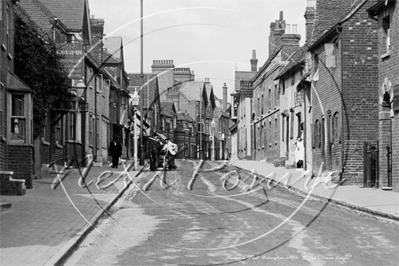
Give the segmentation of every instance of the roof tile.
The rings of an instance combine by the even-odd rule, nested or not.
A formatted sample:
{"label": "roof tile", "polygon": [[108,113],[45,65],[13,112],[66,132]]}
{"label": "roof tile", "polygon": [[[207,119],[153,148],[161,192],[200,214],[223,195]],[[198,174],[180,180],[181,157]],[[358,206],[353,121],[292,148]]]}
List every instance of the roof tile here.
{"label": "roof tile", "polygon": [[84,8],[86,0],[39,0],[54,16],[58,18],[71,30],[82,30],[83,26]]}

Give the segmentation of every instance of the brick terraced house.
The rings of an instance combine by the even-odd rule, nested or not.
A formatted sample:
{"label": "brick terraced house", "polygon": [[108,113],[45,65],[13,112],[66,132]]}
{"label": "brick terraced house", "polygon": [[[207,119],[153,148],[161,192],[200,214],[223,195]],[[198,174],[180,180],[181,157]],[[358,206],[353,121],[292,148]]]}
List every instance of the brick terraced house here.
{"label": "brick terraced house", "polygon": [[[379,159],[379,179],[377,185],[384,189],[391,189],[399,193],[399,94],[399,9],[397,0],[380,0],[368,9],[369,15],[378,22],[378,84],[374,89],[379,92],[378,98],[379,104],[378,110],[379,112]],[[365,174],[370,173],[369,167],[365,167]],[[370,183],[371,179],[365,179],[365,185]]]}
{"label": "brick terraced house", "polygon": [[269,57],[264,64],[252,79],[253,90],[251,124],[253,143],[253,158],[257,160],[280,161],[280,144],[281,136],[280,127],[281,123],[280,106],[280,101],[279,82],[275,79],[280,72],[288,63],[289,58],[299,49],[299,45],[300,35],[293,33],[289,33],[285,20],[283,18],[283,12],[280,12],[280,18],[270,24],[269,49]]}
{"label": "brick terraced house", "polygon": [[[15,16],[14,9],[14,5],[18,1],[5,0],[0,2],[0,172],[1,184],[0,186],[2,194],[23,194],[22,188],[21,184],[25,182],[26,188],[31,188],[34,171],[33,125],[33,111],[32,92],[30,88],[19,78],[15,74],[14,40],[15,40],[14,20]],[[9,182],[9,174],[3,171],[9,171],[13,172],[12,179],[18,179],[25,181],[19,185]]]}
{"label": "brick terraced house", "polygon": [[376,1],[360,0],[355,1],[337,0],[317,0],[314,8],[315,14],[312,38],[307,44],[312,57],[311,68],[311,100],[313,141],[312,146],[313,160],[312,165],[314,174],[318,172],[320,167],[325,171],[341,171],[348,184],[363,184],[363,148],[365,141],[375,144],[378,137],[378,92],[376,88],[378,84],[378,53],[377,22],[368,16],[367,11]]}

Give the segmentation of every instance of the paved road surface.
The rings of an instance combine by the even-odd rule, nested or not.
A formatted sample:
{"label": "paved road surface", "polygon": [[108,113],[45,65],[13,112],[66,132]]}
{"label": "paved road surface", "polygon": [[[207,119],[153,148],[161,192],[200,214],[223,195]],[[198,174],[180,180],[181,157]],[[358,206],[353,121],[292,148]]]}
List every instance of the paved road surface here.
{"label": "paved road surface", "polygon": [[[180,166],[177,172],[168,172],[164,184],[159,177],[153,178],[154,172],[144,172],[137,181],[137,186],[131,186],[129,190],[113,209],[111,216],[104,217],[96,231],[90,234],[65,265],[267,265],[395,265],[399,258],[398,224],[378,219],[314,200],[304,202],[303,198],[277,187],[273,189],[258,187],[246,193],[242,182],[234,189],[229,191],[225,189],[233,186],[236,180],[233,176],[224,186],[220,178],[234,169],[229,167],[216,171],[199,174],[193,183],[193,170],[198,161],[179,162]],[[246,179],[247,184],[251,182],[250,176],[241,172],[241,180]],[[206,162],[204,168],[217,167]]]}

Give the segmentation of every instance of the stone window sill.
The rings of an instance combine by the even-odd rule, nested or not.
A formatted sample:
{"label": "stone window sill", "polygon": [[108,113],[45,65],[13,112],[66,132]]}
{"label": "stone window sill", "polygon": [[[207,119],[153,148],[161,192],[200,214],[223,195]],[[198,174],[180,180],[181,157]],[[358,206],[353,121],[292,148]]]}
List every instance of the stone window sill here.
{"label": "stone window sill", "polygon": [[62,149],[63,147],[64,146],[57,143],[56,146],[57,148]]}
{"label": "stone window sill", "polygon": [[66,140],[67,144],[68,143],[74,144],[73,143],[77,144],[81,144],[82,143],[78,140]]}
{"label": "stone window sill", "polygon": [[381,58],[382,60],[387,59],[389,58],[391,53],[389,49],[387,52],[382,55],[381,54]]}

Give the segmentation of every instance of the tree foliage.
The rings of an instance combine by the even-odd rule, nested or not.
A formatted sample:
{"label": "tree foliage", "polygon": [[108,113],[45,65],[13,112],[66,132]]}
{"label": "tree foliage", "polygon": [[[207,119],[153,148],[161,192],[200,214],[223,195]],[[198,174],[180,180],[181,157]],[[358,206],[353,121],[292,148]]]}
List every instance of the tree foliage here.
{"label": "tree foliage", "polygon": [[50,38],[42,33],[31,23],[27,23],[21,18],[17,17],[15,23],[15,50],[14,54],[15,60],[15,73],[20,78],[33,90],[33,104],[34,136],[35,138],[39,136],[45,121],[45,117],[49,110],[54,108],[59,109],[70,109],[70,94],[68,90],[70,82],[68,75],[60,62],[60,58],[56,52],[56,45]]}

